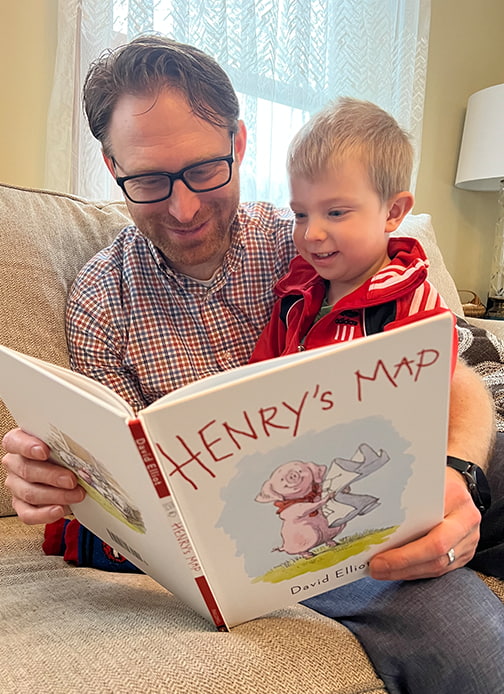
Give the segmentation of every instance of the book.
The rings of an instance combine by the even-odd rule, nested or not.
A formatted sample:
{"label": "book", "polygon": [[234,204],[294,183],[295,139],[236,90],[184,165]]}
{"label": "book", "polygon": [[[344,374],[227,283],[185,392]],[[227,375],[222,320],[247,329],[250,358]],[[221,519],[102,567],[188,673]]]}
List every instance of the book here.
{"label": "book", "polygon": [[446,313],[377,335],[244,366],[214,375],[173,391],[136,414],[116,393],[87,377],[0,346],[0,394],[18,424],[50,445],[52,460],[73,470],[88,494],[71,511],[84,526],[222,630],[366,576],[372,555],[423,535],[443,518],[443,505],[453,326],[451,314]]}

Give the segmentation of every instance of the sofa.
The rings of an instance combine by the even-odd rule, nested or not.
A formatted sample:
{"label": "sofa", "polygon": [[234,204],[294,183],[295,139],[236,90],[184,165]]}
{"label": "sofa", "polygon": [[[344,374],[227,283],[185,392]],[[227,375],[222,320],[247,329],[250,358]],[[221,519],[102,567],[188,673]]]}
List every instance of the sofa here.
{"label": "sofa", "polygon": [[[118,574],[67,565],[61,557],[42,554],[43,526],[25,526],[14,516],[2,469],[0,476],[0,686],[1,694],[102,692],[111,694],[155,692],[222,694],[342,694],[385,693],[384,686],[358,642],[346,628],[298,604],[236,627],[229,633],[222,633],[145,575]],[[129,221],[123,202],[96,203],[60,193],[0,185],[0,343],[64,366],[69,366],[64,330],[64,306],[68,289],[80,267]],[[439,251],[429,215],[408,215],[399,232],[420,238],[431,261],[430,277],[451,307],[462,316],[459,297]],[[0,401],[0,437],[15,424]],[[485,577],[492,588],[504,599],[503,582]]]}

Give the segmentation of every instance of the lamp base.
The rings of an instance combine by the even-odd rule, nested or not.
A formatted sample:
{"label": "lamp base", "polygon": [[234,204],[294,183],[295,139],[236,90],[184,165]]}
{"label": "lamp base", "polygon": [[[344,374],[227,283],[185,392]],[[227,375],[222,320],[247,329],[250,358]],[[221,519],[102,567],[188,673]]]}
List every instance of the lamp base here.
{"label": "lamp base", "polygon": [[488,300],[487,310],[485,314],[485,318],[497,320],[504,320],[504,298],[495,298],[489,297]]}
{"label": "lamp base", "polygon": [[489,291],[489,302],[500,302],[504,301],[504,179],[500,181],[500,186],[498,199],[499,207],[499,215],[496,223],[495,230],[494,244]]}

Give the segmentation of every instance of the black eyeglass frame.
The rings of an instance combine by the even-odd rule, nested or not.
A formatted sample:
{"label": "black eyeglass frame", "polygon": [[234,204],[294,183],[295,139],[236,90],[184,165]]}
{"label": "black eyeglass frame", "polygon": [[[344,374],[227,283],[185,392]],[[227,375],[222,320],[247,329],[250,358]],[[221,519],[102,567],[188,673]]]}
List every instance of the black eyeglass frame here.
{"label": "black eyeglass frame", "polygon": [[[116,182],[128,199],[135,204],[151,204],[163,201],[169,198],[173,191],[173,185],[176,180],[181,180],[190,191],[196,193],[204,193],[221,188],[229,184],[232,177],[232,166],[234,162],[234,132],[230,132],[231,144],[231,150],[229,155],[206,160],[189,165],[174,173],[168,172],[154,172],[118,177],[115,178]],[[136,200],[129,195],[126,189],[125,183],[130,180],[135,180],[153,176],[159,176],[166,177],[170,183],[169,193],[166,195],[153,200],[143,201]],[[228,178],[225,182],[218,185],[202,189],[196,189],[186,180],[185,175],[188,170],[195,169],[208,164],[216,163],[219,162],[225,162],[228,164],[229,172]],[[114,157],[110,157],[114,167],[121,165],[117,163]]]}

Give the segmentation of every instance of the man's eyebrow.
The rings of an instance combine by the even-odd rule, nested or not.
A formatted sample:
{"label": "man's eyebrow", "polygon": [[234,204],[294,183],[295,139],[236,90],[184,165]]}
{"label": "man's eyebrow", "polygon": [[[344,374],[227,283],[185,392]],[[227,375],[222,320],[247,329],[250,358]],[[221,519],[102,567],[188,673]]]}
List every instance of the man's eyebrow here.
{"label": "man's eyebrow", "polygon": [[125,169],[121,165],[112,155],[111,159],[116,167],[117,166],[123,170],[125,176],[132,176],[152,174],[153,175],[165,173],[174,174],[182,170],[192,166],[197,166],[208,162],[220,157],[224,157],[228,156],[227,154],[215,153],[216,154],[209,155],[203,158],[201,157],[191,163],[187,163],[176,171],[171,171],[165,168],[161,169],[161,168],[152,169],[152,168],[138,170],[133,173],[126,173]]}

